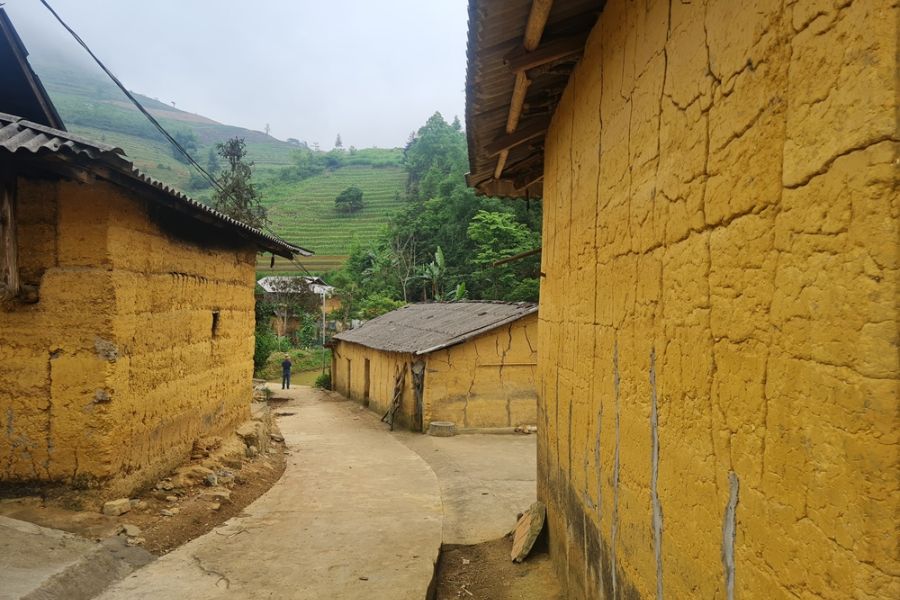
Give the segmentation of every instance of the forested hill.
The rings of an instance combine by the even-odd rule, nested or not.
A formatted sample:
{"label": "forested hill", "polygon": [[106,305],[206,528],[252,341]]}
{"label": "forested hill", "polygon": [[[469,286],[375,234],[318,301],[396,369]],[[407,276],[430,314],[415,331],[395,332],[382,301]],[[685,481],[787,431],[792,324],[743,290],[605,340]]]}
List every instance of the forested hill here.
{"label": "forested hill", "polygon": [[[216,171],[215,144],[238,136],[245,140],[249,160],[254,161],[253,178],[269,211],[273,229],[290,241],[315,251],[318,256],[305,260],[306,266],[312,270],[321,271],[335,268],[342,263],[354,242],[365,244],[371,241],[401,205],[406,185],[406,172],[401,166],[402,150],[373,148],[320,152],[306,148],[300,140],[283,141],[261,132],[220,123],[203,116],[185,111],[145,95],[135,94],[144,107],[209,171]],[[71,133],[121,147],[138,168],[200,200],[207,201],[211,195],[209,184],[193,170],[152,125],[102,72],[78,64],[33,61],[33,66],[47,89]],[[341,191],[350,186],[356,186],[363,191],[364,207],[352,214],[337,214],[334,199]]]}

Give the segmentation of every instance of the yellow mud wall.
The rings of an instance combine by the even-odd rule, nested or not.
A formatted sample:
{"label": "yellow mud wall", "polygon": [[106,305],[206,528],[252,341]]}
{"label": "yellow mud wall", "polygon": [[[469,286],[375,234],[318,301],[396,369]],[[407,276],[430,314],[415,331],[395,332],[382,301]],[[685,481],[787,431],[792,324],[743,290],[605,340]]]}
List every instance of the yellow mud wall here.
{"label": "yellow mud wall", "polygon": [[885,0],[838,2],[609,0],[555,114],[546,139],[540,336],[539,497],[548,503],[551,554],[571,598],[900,598],[900,563],[897,552],[898,474],[898,195],[896,191],[897,5]]}
{"label": "yellow mud wall", "polygon": [[[110,493],[122,493],[153,480],[188,455],[194,438],[221,433],[248,415],[252,389],[254,249],[209,249],[171,237],[150,218],[146,204],[105,183],[34,183],[19,179],[20,251],[26,283],[40,284],[40,302],[0,310],[0,440],[0,476],[4,480],[45,480],[90,487],[102,483]],[[219,313],[215,336],[212,330],[213,312]]]}
{"label": "yellow mud wall", "polygon": [[335,311],[341,310],[342,303],[340,298],[336,296],[332,296],[325,299],[325,309],[326,315],[328,315]]}
{"label": "yellow mud wall", "polygon": [[252,392],[255,315],[255,248],[244,244],[240,247],[218,247],[213,243],[198,244],[173,237],[151,217],[145,206],[122,195],[109,186],[107,202],[110,212],[108,245],[112,267],[116,312],[112,330],[119,357],[108,383],[114,440],[131,440],[115,454],[114,470],[124,473],[139,473],[136,479],[149,480],[164,473],[189,454],[193,441],[200,437],[222,434],[248,418]]}
{"label": "yellow mud wall", "polygon": [[537,315],[533,314],[456,346],[430,353],[427,357],[427,365],[424,382],[424,424],[434,421],[452,421],[459,428],[484,428],[507,427],[536,423],[537,393],[535,381],[537,358]]}
{"label": "yellow mud wall", "polygon": [[[413,425],[415,412],[415,400],[411,373],[408,367],[419,358],[406,353],[386,352],[338,340],[333,350],[332,385],[334,390],[352,400],[365,404],[380,416],[386,413],[393,399],[395,377],[398,367],[405,367],[406,371],[400,408],[395,417],[395,423],[402,427],[409,428]],[[365,359],[369,359],[369,392],[368,403],[365,398]]]}
{"label": "yellow mud wall", "polygon": [[40,301],[35,304],[10,303],[0,306],[0,481],[64,481],[81,485],[110,474],[105,439],[109,427],[101,406],[95,403],[97,391],[103,388],[111,369],[101,353],[111,338],[113,313],[110,261],[105,242],[106,210],[101,199],[76,188],[67,194],[55,183],[18,179],[18,253],[23,284],[39,286]]}

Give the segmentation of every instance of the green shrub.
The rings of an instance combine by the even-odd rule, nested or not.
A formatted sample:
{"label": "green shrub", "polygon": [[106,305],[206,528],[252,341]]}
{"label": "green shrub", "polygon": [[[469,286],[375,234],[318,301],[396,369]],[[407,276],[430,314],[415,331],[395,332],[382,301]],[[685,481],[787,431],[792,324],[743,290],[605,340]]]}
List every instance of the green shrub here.
{"label": "green shrub", "polygon": [[327,372],[320,374],[316,379],[314,384],[316,388],[327,389],[331,389],[331,373]]}
{"label": "green shrub", "polygon": [[258,371],[264,367],[270,355],[277,349],[278,341],[277,337],[266,327],[261,327],[256,329],[255,336],[254,363],[254,370]]}

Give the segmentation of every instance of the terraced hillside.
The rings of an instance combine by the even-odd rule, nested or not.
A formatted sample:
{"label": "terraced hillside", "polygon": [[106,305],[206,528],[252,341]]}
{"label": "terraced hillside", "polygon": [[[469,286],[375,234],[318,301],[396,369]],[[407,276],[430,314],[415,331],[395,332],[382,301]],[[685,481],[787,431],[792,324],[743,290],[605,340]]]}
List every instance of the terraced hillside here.
{"label": "terraced hillside", "polygon": [[[346,166],[297,183],[283,184],[275,182],[268,183],[263,189],[265,201],[274,230],[286,239],[294,241],[322,255],[347,255],[354,238],[364,242],[373,239],[385,225],[389,217],[400,208],[406,183],[406,172],[399,167]],[[363,208],[352,215],[335,211],[335,197],[352,184],[363,191]]]}

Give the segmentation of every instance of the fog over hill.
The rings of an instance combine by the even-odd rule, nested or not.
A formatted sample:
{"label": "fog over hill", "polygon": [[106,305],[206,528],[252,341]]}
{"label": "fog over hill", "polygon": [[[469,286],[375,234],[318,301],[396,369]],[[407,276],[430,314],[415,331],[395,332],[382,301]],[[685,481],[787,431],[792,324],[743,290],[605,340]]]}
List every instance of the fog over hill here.
{"label": "fog over hill", "polygon": [[[436,109],[451,118],[463,112],[467,6],[457,0],[390,0],[384,4],[363,0],[331,0],[327,2],[295,2],[288,0],[193,2],[170,0],[139,2],[115,0],[51,0],[51,4],[128,88],[220,122],[263,132],[268,124],[279,139],[299,138],[329,150],[340,133],[345,145],[390,147],[401,145]],[[37,0],[4,0],[4,6],[35,61],[45,64],[84,59],[85,53]]]}

